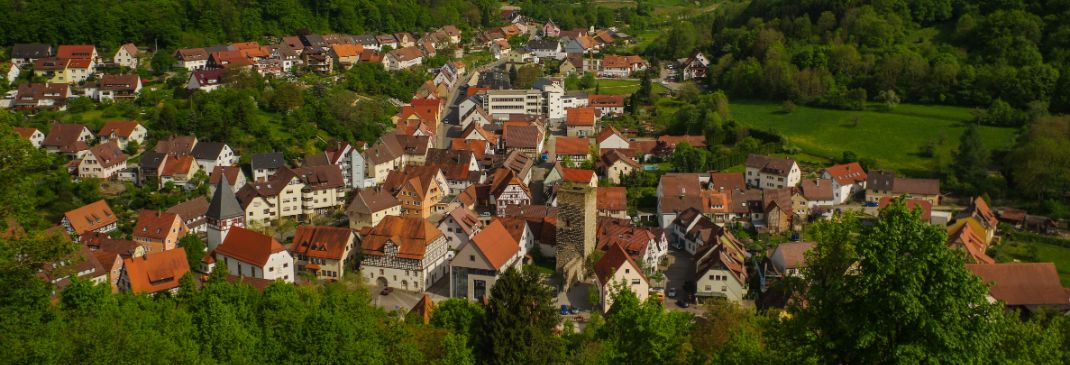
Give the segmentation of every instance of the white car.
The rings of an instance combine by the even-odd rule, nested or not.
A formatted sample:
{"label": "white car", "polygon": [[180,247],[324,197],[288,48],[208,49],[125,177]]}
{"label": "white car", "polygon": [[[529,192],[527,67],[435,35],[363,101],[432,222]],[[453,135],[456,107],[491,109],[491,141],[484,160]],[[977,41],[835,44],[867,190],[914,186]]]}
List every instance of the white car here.
{"label": "white car", "polygon": [[671,298],[675,298],[676,296],[676,288],[669,288],[667,294],[668,297]]}

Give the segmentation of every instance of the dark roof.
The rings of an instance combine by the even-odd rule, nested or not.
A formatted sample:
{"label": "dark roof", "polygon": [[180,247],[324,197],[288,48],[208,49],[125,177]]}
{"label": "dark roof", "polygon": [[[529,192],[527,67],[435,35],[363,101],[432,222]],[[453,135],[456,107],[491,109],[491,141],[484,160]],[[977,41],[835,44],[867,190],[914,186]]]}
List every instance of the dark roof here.
{"label": "dark roof", "polygon": [[210,204],[208,200],[205,197],[201,196],[196,198],[177,204],[166,210],[166,212],[178,215],[184,220],[190,220],[205,216]]}
{"label": "dark roof", "polygon": [[795,164],[793,160],[754,154],[748,155],[745,166],[749,168],[757,168],[763,172],[785,177],[790,174],[792,166]]}
{"label": "dark roof", "polygon": [[166,156],[167,155],[150,150],[143,152],[140,158],[139,165],[141,169],[158,169],[163,162]]}
{"label": "dark roof", "polygon": [[211,202],[205,215],[210,218],[217,219],[240,217],[244,216],[244,211],[235,196],[234,192],[230,187],[226,179],[220,179],[217,185]]}
{"label": "dark roof", "polygon": [[83,131],[87,129],[83,124],[72,124],[54,123],[42,143],[44,146],[52,146],[61,147],[76,142]]}
{"label": "dark roof", "polygon": [[285,160],[282,152],[273,152],[269,153],[262,153],[254,154],[251,159],[251,167],[254,169],[277,169],[285,166]]}
{"label": "dark roof", "polygon": [[34,59],[49,57],[54,56],[54,50],[52,46],[48,44],[32,43],[22,43],[14,45],[11,54],[11,58]]}
{"label": "dark roof", "polygon": [[889,171],[877,170],[878,171],[873,171],[868,174],[866,185],[867,190],[882,191],[890,191],[892,187],[895,177],[894,172]]}
{"label": "dark roof", "polygon": [[529,41],[526,47],[530,50],[557,50],[560,44],[557,40],[549,39],[538,39]]}
{"label": "dark roof", "polygon": [[225,143],[217,142],[198,142],[193,149],[192,154],[196,159],[215,160],[223,150]]}

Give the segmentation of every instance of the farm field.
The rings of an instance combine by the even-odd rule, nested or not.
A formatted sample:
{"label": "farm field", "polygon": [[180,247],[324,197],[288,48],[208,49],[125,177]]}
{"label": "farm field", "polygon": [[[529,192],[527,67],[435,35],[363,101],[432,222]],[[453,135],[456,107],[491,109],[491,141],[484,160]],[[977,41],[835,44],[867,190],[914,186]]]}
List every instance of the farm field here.
{"label": "farm field", "polygon": [[[874,158],[880,168],[893,169],[907,175],[929,175],[939,163],[947,163],[958,144],[960,136],[972,116],[969,108],[946,106],[900,105],[892,111],[869,110],[865,111],[834,110],[799,106],[791,114],[782,112],[781,103],[756,101],[732,101],[731,112],[736,121],[753,129],[777,131],[786,137],[789,143],[800,148],[803,153],[820,158],[839,158],[844,151],[854,151],[860,158]],[[1016,130],[1012,128],[981,127],[981,135],[989,149],[1005,148],[1013,144]],[[928,158],[921,156],[920,150],[929,142],[935,145],[935,157]]]}

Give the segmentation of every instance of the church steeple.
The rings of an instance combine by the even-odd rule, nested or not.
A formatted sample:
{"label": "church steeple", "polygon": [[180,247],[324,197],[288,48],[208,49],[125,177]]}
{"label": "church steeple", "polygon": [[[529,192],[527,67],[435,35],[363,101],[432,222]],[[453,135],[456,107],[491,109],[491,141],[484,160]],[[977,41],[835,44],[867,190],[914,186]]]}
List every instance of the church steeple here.
{"label": "church steeple", "polygon": [[226,174],[220,171],[220,179],[216,186],[214,194],[207,211],[205,215],[208,227],[207,244],[209,251],[214,250],[218,245],[222,243],[231,226],[235,226],[244,227],[244,217],[245,213],[235,195],[227,180]]}

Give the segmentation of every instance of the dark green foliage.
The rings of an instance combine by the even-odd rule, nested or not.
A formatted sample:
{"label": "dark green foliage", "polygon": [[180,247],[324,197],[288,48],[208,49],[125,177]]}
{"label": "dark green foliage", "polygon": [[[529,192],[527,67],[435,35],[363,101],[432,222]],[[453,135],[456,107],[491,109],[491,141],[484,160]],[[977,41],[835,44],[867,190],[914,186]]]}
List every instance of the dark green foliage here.
{"label": "dark green foliage", "polygon": [[553,295],[550,288],[544,285],[540,276],[535,270],[526,270],[522,273],[511,267],[497,280],[491,291],[491,299],[486,309],[486,315],[480,341],[478,358],[484,363],[499,364],[555,363],[563,360],[562,341],[552,335],[553,328],[558,324],[559,318],[553,305]]}
{"label": "dark green foliage", "polygon": [[199,268],[200,266],[201,259],[205,256],[207,247],[206,245],[200,237],[194,234],[189,234],[178,240],[178,247],[181,247],[185,251],[190,268]]}

